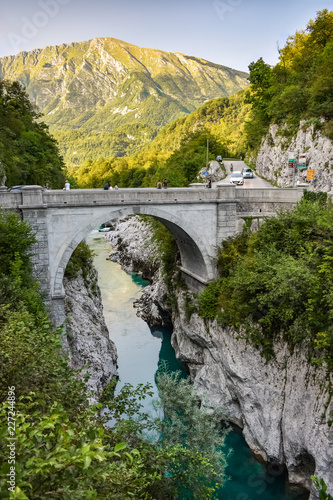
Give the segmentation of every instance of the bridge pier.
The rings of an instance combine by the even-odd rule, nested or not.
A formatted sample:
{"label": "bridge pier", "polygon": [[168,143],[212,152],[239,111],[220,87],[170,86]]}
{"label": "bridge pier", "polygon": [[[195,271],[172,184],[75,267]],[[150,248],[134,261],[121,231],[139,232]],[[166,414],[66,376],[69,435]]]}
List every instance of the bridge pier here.
{"label": "bridge pier", "polygon": [[48,310],[52,322],[55,326],[59,326],[65,322],[64,295],[56,297],[52,296],[52,292],[50,270],[50,257],[48,236],[49,232],[47,217],[47,208],[43,203],[43,191],[41,186],[25,186],[22,190],[22,203],[19,207],[22,213],[22,218],[29,223],[33,230],[37,241],[33,246],[33,254],[31,258],[34,276],[40,282],[40,288],[44,298],[44,302]]}
{"label": "bridge pier", "polygon": [[219,247],[225,239],[236,234],[237,230],[237,211],[236,188],[234,184],[220,186],[218,187],[217,210],[216,244]]}

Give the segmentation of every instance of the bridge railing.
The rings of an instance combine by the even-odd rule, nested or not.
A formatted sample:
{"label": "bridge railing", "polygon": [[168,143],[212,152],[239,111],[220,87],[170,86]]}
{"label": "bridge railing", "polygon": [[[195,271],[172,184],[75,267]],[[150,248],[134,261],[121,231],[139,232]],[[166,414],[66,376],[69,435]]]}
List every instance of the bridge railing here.
{"label": "bridge railing", "polygon": [[238,189],[236,193],[236,197],[239,201],[243,202],[243,201],[263,203],[295,203],[301,199],[303,194],[303,189],[289,189],[267,188],[247,188],[249,189],[244,188],[242,189]]}
{"label": "bridge railing", "polygon": [[152,203],[156,204],[181,203],[207,203],[241,201],[239,202],[295,203],[301,198],[303,189],[256,188],[250,189],[236,187],[230,184],[221,183],[217,188],[209,189],[204,187],[195,189],[187,188],[172,188],[159,190],[155,188],[130,188],[106,191],[102,189],[82,189],[66,191],[62,190],[43,190],[38,186],[25,186],[22,192],[7,192],[0,191],[0,206],[9,209],[13,209],[28,205],[35,206],[68,206],[91,205],[143,204]]}
{"label": "bridge railing", "polygon": [[43,202],[49,205],[60,204],[75,204],[100,204],[139,203],[155,203],[194,202],[215,200],[218,194],[212,190],[205,188],[198,190],[194,190],[186,188],[173,188],[161,190],[147,188],[135,189],[126,189],[112,190],[108,191],[92,189],[64,191],[48,191],[43,193]]}

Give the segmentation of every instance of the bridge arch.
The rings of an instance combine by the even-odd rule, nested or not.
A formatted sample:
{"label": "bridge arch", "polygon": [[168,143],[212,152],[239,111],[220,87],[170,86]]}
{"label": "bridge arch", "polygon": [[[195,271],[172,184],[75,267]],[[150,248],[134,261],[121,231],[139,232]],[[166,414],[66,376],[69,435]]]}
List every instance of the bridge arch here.
{"label": "bridge arch", "polygon": [[60,246],[55,257],[53,277],[51,275],[51,293],[53,297],[59,297],[63,295],[63,279],[65,270],[69,260],[73,252],[78,245],[91,231],[105,222],[114,220],[122,217],[134,215],[149,215],[160,221],[170,232],[174,237],[180,252],[182,265],[181,269],[191,287],[198,288],[214,278],[214,268],[211,256],[214,254],[214,250],[211,246],[210,242],[196,231],[193,221],[189,221],[173,213],[168,212],[156,206],[140,206],[134,205],[116,209],[109,207],[105,207],[97,214],[92,212],[90,217],[80,224],[80,227],[67,232],[64,236],[64,240]]}

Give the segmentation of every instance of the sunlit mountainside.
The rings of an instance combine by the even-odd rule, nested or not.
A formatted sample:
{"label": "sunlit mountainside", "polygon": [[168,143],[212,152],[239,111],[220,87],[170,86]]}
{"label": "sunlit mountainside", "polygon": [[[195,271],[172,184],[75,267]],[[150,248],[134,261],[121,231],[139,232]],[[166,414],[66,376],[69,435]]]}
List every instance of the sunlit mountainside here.
{"label": "sunlit mountainside", "polygon": [[152,140],[158,129],[179,117],[187,115],[209,100],[231,95],[248,86],[246,73],[183,54],[166,52],[154,49],[141,48],[112,38],[96,38],[89,41],[50,47],[0,58],[0,78],[19,81],[25,86],[32,101],[44,115],[43,119],[59,141],[62,152],[68,164],[79,164],[88,156],[92,158],[115,156],[133,153]]}

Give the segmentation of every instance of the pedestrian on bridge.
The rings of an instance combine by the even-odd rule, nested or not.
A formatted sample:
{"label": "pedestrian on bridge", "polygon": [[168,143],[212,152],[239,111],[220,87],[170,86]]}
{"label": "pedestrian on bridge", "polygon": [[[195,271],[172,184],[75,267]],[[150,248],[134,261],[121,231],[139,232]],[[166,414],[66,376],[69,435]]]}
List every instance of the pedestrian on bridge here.
{"label": "pedestrian on bridge", "polygon": [[68,180],[66,180],[65,183],[65,185],[63,189],[67,191],[68,190],[70,190],[70,184]]}
{"label": "pedestrian on bridge", "polygon": [[162,184],[160,180],[157,182],[157,189],[162,189]]}
{"label": "pedestrian on bridge", "polygon": [[168,188],[168,183],[166,179],[166,177],[163,182],[163,188],[166,189]]}

